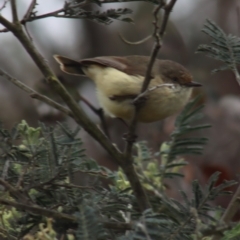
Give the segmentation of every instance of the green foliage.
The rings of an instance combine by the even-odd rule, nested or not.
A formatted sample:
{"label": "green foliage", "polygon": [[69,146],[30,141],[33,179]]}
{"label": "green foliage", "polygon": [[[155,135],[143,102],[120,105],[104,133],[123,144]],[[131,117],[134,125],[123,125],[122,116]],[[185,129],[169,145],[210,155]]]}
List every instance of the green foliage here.
{"label": "green foliage", "polygon": [[[12,239],[21,238],[38,240],[43,239],[56,240],[64,236],[70,240],[79,239],[83,240],[96,239],[110,239],[129,240],[146,239],[157,240],[162,239],[183,240],[192,239],[196,236],[204,236],[204,232],[208,226],[216,226],[216,221],[212,213],[217,210],[208,203],[220,195],[228,193],[225,189],[235,184],[232,180],[216,186],[219,173],[214,174],[210,179],[206,187],[201,187],[197,180],[192,183],[192,198],[182,191],[182,201],[169,198],[165,191],[165,179],[171,177],[182,176],[179,170],[187,164],[183,156],[187,154],[200,154],[207,139],[193,137],[189,134],[209,126],[200,124],[192,125],[199,117],[199,113],[202,107],[197,107],[198,98],[188,104],[177,119],[170,141],[163,143],[159,152],[153,153],[148,147],[146,142],[140,142],[135,145],[137,153],[134,159],[134,164],[139,178],[148,193],[152,208],[141,214],[134,194],[126,177],[122,171],[114,172],[100,166],[96,162],[85,155],[81,140],[78,136],[79,128],[73,131],[64,124],[59,123],[54,127],[48,127],[42,124],[37,128],[30,127],[24,120],[10,132],[0,126],[0,168],[1,172],[0,187],[0,209],[1,213],[0,232],[6,238]],[[82,174],[83,184],[74,185],[76,174]],[[235,229],[225,234],[234,234],[239,230]],[[106,179],[109,183],[103,184],[102,179]],[[4,199],[10,207],[6,208]]]}
{"label": "green foliage", "polygon": [[203,53],[209,57],[216,59],[225,63],[226,64],[217,69],[213,70],[213,72],[230,69],[231,70],[236,74],[237,72],[237,65],[240,64],[240,38],[237,37],[230,34],[228,35],[224,33],[224,31],[213,22],[209,20],[207,20],[202,31],[213,39],[210,45],[203,44],[198,47],[197,52],[199,53]]}
{"label": "green foliage", "polygon": [[189,136],[189,133],[211,127],[207,124],[194,124],[202,117],[200,112],[204,106],[198,106],[199,98],[201,97],[197,97],[188,103],[184,109],[181,113],[177,118],[175,124],[175,129],[171,135],[171,141],[167,142],[162,145],[160,150],[161,158],[160,175],[164,178],[171,178],[175,176],[181,176],[178,171],[173,171],[174,168],[178,168],[186,165],[187,163],[181,158],[179,156],[192,154],[197,155],[202,154],[203,147],[207,142],[207,138],[203,137],[195,137]]}
{"label": "green foliage", "polygon": [[240,233],[240,223],[237,224],[237,225],[230,230],[224,232],[224,238],[223,236],[222,240],[235,240],[239,239]]}
{"label": "green foliage", "polygon": [[[209,180],[209,182],[205,190],[203,191],[197,181],[193,181],[193,190],[194,196],[192,200],[188,199],[184,192],[181,192],[184,200],[183,205],[178,201],[163,196],[161,204],[163,209],[158,213],[149,210],[145,211],[139,220],[135,222],[134,229],[127,237],[125,236],[118,239],[123,240],[134,240],[139,239],[143,240],[148,239],[154,240],[163,239],[185,240],[190,239],[196,234],[196,230],[198,230],[197,235],[203,237],[201,231],[206,229],[210,225],[217,222],[209,213],[215,209],[209,205],[208,202],[223,193],[220,191],[237,183],[233,181],[227,182],[217,187],[213,187],[220,173],[215,173]],[[235,229],[234,234],[236,234],[239,229]],[[198,224],[200,225],[199,229],[196,229]],[[219,195],[215,195],[217,191]]]}
{"label": "green foliage", "polygon": [[[148,148],[146,142],[139,142],[135,144],[137,154],[134,160],[139,177],[146,189],[160,192],[164,190],[164,179],[178,177],[183,177],[179,170],[187,164],[187,163],[182,156],[192,154],[201,154],[204,146],[207,142],[207,138],[201,137],[193,137],[188,135],[190,133],[211,127],[207,124],[194,124],[202,117],[200,112],[204,106],[198,106],[199,97],[198,97],[190,101],[176,120],[175,128],[171,136],[171,140],[162,144],[159,152],[153,154]],[[121,189],[127,189],[130,185],[123,173],[121,169],[118,171],[117,186]]]}
{"label": "green foliage", "polygon": [[100,222],[99,223],[99,219],[98,214],[95,213],[96,210],[93,208],[85,204],[81,204],[78,208],[80,210],[76,213],[77,219],[78,227],[76,231],[76,239],[92,240],[97,239],[104,239],[104,231]]}

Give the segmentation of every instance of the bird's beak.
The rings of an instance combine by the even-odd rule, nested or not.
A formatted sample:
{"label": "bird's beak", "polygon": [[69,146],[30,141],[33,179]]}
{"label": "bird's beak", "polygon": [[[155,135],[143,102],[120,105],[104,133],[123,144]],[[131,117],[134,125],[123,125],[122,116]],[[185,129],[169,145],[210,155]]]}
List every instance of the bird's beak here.
{"label": "bird's beak", "polygon": [[195,82],[192,81],[192,82],[185,83],[184,85],[188,87],[201,87],[202,85],[202,84]]}

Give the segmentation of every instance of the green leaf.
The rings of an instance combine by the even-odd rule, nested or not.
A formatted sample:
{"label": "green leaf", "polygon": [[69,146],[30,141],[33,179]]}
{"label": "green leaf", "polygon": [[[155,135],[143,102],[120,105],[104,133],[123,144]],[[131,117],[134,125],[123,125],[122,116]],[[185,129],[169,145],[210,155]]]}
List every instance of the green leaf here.
{"label": "green leaf", "polygon": [[119,20],[129,23],[134,23],[134,20],[132,18],[128,17],[129,18],[122,18]]}
{"label": "green leaf", "polygon": [[211,58],[221,61],[225,63],[225,65],[212,71],[213,73],[229,69],[233,71],[236,74],[238,74],[237,65],[240,64],[240,38],[237,37],[230,34],[231,35],[226,35],[222,29],[216,25],[213,21],[209,20],[206,20],[206,22],[203,27],[202,31],[213,39],[213,40],[209,45],[205,44],[201,44],[197,49],[196,53],[202,53]]}

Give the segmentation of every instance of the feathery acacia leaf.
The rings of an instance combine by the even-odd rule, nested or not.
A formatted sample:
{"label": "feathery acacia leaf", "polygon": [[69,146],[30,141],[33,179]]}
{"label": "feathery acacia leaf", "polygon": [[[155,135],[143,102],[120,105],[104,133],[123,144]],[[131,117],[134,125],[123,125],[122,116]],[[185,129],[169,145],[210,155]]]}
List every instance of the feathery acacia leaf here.
{"label": "feathery acacia leaf", "polygon": [[208,45],[204,44],[200,45],[197,50],[197,53],[203,53],[207,56],[223,62],[226,64],[218,69],[214,69],[213,72],[215,72],[229,69],[232,70],[236,75],[237,73],[237,65],[240,64],[240,38],[237,37],[230,34],[228,35],[224,33],[224,31],[213,22],[209,20],[207,20],[202,30],[203,32],[212,38],[212,42]]}
{"label": "feathery acacia leaf", "polygon": [[169,147],[167,150],[163,150],[162,154],[166,153],[167,157],[166,161],[169,165],[178,155],[200,154],[202,153],[203,147],[207,142],[207,138],[199,137],[200,138],[192,137],[186,137],[186,134],[198,130],[208,128],[211,126],[207,124],[203,124],[192,126],[192,124],[197,120],[195,119],[201,117],[200,112],[204,106],[194,107],[198,104],[199,96],[193,100],[189,102],[181,113],[177,118],[175,124],[175,129],[171,135],[171,141],[167,143]]}

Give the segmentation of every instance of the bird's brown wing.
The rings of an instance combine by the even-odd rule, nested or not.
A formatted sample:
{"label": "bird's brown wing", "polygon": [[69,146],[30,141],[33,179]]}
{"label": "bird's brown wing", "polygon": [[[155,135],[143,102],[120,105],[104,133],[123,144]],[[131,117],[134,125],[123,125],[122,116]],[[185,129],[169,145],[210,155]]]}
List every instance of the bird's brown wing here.
{"label": "bird's brown wing", "polygon": [[111,67],[123,72],[125,72],[125,71],[127,67],[126,63],[119,61],[120,60],[116,57],[95,57],[97,58],[84,59],[80,61],[83,66],[94,65],[98,65],[106,67]]}
{"label": "bird's brown wing", "polygon": [[[54,55],[55,60],[59,63],[60,63],[60,66],[61,70],[67,73],[75,75],[84,75],[83,70],[82,72],[82,67],[94,64],[106,67],[111,67],[130,75],[136,75],[145,76],[146,71],[148,65],[149,57],[143,56],[134,56],[120,57],[108,56],[100,57],[85,59],[79,61],[73,60],[63,56],[58,55]],[[154,69],[153,67],[153,71],[154,73]]]}
{"label": "bird's brown wing", "polygon": [[119,57],[113,56],[95,57],[97,58],[85,59],[80,61],[83,65],[94,64],[96,64],[107,67],[111,67],[130,75],[136,75],[145,76],[148,65],[149,59],[149,57],[143,56],[136,56],[132,55],[134,56]]}

